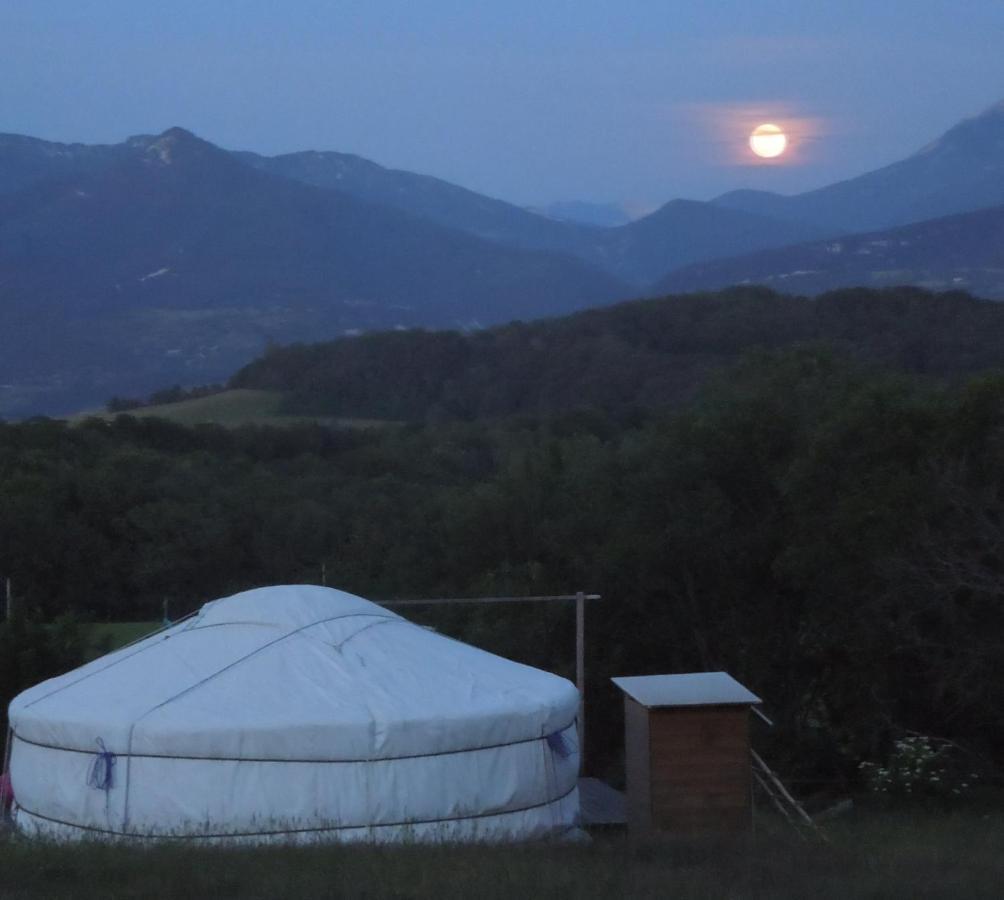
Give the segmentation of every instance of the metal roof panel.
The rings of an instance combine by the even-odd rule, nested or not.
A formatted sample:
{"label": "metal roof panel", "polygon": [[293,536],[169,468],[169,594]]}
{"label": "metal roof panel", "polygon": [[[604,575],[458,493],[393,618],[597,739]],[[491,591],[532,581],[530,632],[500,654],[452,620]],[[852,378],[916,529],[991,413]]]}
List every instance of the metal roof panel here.
{"label": "metal roof panel", "polygon": [[650,708],[662,707],[706,705],[748,705],[759,704],[763,701],[724,671],[680,674],[616,677],[611,680],[623,691],[643,706]]}

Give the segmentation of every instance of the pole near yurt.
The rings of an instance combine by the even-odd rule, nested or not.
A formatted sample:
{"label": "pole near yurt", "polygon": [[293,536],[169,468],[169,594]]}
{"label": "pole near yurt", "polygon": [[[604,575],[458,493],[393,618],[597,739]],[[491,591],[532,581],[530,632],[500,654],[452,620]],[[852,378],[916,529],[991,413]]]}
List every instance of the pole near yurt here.
{"label": "pole near yurt", "polygon": [[584,771],[585,765],[585,742],[586,734],[585,709],[585,593],[579,590],[576,594],[576,685],[579,693],[580,701],[578,720],[579,725],[578,732],[580,755],[580,765]]}

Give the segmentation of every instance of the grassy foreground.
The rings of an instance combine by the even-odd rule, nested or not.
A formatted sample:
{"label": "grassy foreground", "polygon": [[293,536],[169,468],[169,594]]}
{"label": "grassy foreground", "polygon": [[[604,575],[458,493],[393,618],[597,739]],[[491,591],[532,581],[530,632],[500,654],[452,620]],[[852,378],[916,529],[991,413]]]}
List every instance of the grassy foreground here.
{"label": "grassy foreground", "polygon": [[591,845],[491,847],[288,847],[221,849],[174,845],[143,848],[92,844],[60,846],[0,838],[0,897],[7,898],[241,898],[477,898],[769,898],[949,898],[999,897],[1001,892],[1004,816],[999,814],[897,815],[859,814],[830,826],[830,845],[803,842],[791,832],[779,831],[736,843],[632,842],[622,837],[596,839]]}

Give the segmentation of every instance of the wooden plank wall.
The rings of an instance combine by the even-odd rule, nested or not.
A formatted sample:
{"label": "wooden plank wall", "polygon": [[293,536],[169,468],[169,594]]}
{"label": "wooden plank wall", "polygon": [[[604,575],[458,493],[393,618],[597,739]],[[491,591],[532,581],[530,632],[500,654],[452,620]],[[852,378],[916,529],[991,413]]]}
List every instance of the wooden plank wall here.
{"label": "wooden plank wall", "polygon": [[751,774],[748,706],[714,706],[643,710],[648,713],[650,764],[651,822],[653,827],[680,833],[729,832],[747,829],[751,824]]}

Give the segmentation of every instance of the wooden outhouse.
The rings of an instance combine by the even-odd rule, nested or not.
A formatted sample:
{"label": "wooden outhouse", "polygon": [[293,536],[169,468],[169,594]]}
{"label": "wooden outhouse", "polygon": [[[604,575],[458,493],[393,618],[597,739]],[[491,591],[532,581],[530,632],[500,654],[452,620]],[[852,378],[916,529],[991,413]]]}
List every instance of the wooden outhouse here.
{"label": "wooden outhouse", "polygon": [[627,814],[629,827],[634,834],[657,830],[686,834],[739,832],[750,827],[752,820],[749,710],[761,700],[725,672],[696,673],[613,678],[614,683],[624,692]]}

